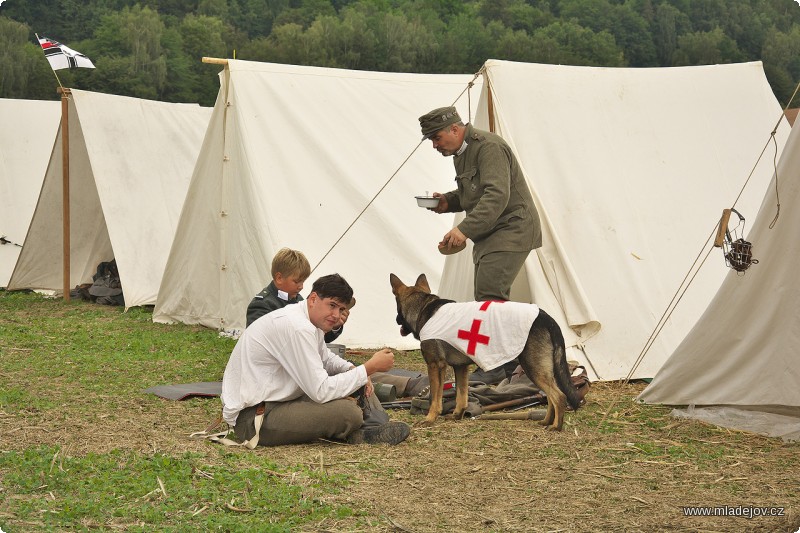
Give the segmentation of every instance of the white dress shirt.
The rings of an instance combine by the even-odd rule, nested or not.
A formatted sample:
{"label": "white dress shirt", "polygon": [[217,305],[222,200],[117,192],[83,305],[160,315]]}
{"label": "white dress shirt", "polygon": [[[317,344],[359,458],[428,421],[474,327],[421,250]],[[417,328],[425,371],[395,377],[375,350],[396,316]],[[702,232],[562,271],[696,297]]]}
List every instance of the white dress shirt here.
{"label": "white dress shirt", "polygon": [[325,344],[323,331],[314,326],[309,319],[307,301],[302,301],[269,313],[259,318],[246,328],[234,347],[223,376],[221,398],[223,405],[223,417],[228,424],[234,425],[241,410],[265,401],[278,402],[294,400],[305,394],[314,401],[321,403],[346,397],[367,383],[367,373],[363,364],[354,368],[352,364],[330,351]]}

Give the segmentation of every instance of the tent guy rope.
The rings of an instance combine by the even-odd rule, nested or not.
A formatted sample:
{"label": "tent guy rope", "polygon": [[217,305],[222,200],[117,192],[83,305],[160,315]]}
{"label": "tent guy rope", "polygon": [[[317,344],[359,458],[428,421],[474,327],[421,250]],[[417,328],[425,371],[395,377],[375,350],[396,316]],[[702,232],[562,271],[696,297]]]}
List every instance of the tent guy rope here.
{"label": "tent guy rope", "polygon": [[[359,213],[334,243],[330,247],[316,264],[312,268],[311,272],[313,273],[345,236],[394,178],[397,174],[405,165],[423,143],[426,139],[422,139],[418,143],[411,151],[403,161],[373,196],[367,204]],[[470,97],[470,91],[474,84],[475,79],[484,72],[482,68],[473,78],[456,98],[451,105],[455,105],[464,94],[466,92],[468,96],[468,102],[471,102]],[[471,106],[469,112],[469,117],[471,121]]]}

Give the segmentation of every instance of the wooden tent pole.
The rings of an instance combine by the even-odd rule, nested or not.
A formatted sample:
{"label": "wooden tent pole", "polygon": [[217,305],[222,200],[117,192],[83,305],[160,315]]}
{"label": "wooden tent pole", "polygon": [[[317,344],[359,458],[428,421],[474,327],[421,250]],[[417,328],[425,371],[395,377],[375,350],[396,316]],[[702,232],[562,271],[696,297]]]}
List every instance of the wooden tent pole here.
{"label": "wooden tent pole", "polygon": [[65,302],[70,302],[70,221],[69,176],[69,138],[68,107],[69,97],[71,93],[69,88],[60,87],[57,91],[61,93],[61,101],[62,119],[61,123],[62,143],[62,180],[63,246],[63,298]]}

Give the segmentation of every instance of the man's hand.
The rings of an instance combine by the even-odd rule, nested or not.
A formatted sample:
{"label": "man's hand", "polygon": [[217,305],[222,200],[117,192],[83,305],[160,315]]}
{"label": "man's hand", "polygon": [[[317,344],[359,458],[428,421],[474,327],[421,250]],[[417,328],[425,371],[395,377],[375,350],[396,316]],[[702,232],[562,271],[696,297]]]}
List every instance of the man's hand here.
{"label": "man's hand", "polygon": [[350,311],[356,302],[355,298],[352,298],[350,303],[345,309],[340,312],[340,318],[336,326],[332,329],[339,330],[344,325],[349,317]]}
{"label": "man's hand", "polygon": [[457,247],[462,245],[466,241],[467,237],[456,227],[447,232],[439,244],[439,248],[444,248]]}
{"label": "man's hand", "polygon": [[428,208],[428,209],[437,213],[443,213],[448,211],[449,204],[446,198],[442,193],[434,192],[432,196],[439,199],[439,202],[437,206],[433,208]]}
{"label": "man's hand", "polygon": [[373,355],[364,365],[368,375],[371,375],[376,372],[385,372],[392,368],[394,364],[394,354],[389,348],[385,348],[373,354]]}

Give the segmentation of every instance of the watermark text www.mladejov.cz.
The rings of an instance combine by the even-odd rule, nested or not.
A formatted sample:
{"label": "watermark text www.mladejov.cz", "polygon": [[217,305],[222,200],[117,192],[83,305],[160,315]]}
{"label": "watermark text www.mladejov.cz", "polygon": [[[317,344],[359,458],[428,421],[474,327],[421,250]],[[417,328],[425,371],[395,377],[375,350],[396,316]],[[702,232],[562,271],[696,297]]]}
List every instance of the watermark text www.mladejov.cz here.
{"label": "watermark text www.mladejov.cz", "polygon": [[762,517],[784,517],[785,507],[745,506],[686,506],[681,508],[683,512],[684,516],[711,517],[743,517],[748,519]]}

